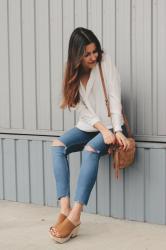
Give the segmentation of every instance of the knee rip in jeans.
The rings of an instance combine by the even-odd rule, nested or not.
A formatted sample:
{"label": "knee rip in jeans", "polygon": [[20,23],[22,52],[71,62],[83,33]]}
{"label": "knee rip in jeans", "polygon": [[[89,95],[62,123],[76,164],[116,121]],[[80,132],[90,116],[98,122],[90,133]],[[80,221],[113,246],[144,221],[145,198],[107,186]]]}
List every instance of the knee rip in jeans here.
{"label": "knee rip in jeans", "polygon": [[91,146],[90,145],[86,145],[84,149],[84,150],[95,153],[100,153],[100,151],[95,149]]}
{"label": "knee rip in jeans", "polygon": [[61,140],[56,139],[52,142],[51,146],[62,146],[66,147],[65,144],[60,141]]}

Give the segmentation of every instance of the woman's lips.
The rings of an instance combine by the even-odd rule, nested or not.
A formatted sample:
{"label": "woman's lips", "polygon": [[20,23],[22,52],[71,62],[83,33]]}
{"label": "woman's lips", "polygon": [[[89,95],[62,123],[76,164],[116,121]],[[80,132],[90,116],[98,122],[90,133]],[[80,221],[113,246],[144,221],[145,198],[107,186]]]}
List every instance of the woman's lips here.
{"label": "woman's lips", "polygon": [[93,64],[97,62],[95,61],[88,64]]}

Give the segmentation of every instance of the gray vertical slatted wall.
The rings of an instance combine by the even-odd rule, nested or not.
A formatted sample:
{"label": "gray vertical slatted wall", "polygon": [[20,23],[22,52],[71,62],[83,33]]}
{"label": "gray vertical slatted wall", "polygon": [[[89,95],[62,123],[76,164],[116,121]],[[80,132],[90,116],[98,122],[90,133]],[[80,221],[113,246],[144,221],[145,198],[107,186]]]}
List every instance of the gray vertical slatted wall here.
{"label": "gray vertical slatted wall", "polygon": [[[0,195],[1,199],[54,206],[58,206],[56,199],[56,188],[52,170],[51,145],[52,140],[74,126],[77,121],[77,112],[61,111],[59,107],[62,77],[64,70],[63,66],[66,60],[69,36],[75,27],[83,26],[92,29],[98,37],[104,49],[110,54],[120,73],[121,77],[123,107],[127,116],[133,133],[137,141],[137,149],[136,160],[133,166],[121,172],[121,178],[118,182],[114,177],[114,170],[111,166],[111,158],[105,156],[100,159],[97,181],[92,191],[88,205],[84,210],[89,212],[126,219],[166,224],[166,175],[165,171],[166,163],[166,114],[163,108],[166,104],[165,94],[166,90],[165,84],[166,76],[165,66],[166,62],[165,48],[166,40],[165,17],[166,5],[166,0],[15,0],[0,0],[0,30],[1,34],[0,43]],[[73,199],[81,160],[81,151],[69,155],[71,178],[71,197]]]}
{"label": "gray vertical slatted wall", "polygon": [[[88,205],[83,210],[92,213],[97,213],[102,215],[125,219],[150,222],[153,223],[166,224],[166,171],[165,167],[166,157],[166,143],[137,142],[137,150],[135,163],[129,168],[121,171],[119,180],[115,180],[111,157],[105,156],[101,157],[99,165],[98,177],[91,194]],[[31,202],[36,204],[52,206],[58,206],[56,198],[56,187],[53,175],[52,161],[51,140],[49,137],[28,136],[20,135],[20,137],[13,135],[2,135],[0,142],[0,199],[29,203]],[[81,161],[82,152],[76,152],[69,155],[69,160],[71,180],[70,184],[71,192],[71,203],[72,205]]]}

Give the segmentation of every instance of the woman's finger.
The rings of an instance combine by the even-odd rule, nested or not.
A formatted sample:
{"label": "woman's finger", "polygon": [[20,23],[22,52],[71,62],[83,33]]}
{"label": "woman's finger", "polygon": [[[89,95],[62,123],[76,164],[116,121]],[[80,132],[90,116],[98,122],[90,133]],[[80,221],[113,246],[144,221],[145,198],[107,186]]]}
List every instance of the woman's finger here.
{"label": "woman's finger", "polygon": [[123,140],[120,138],[120,145],[123,146],[124,144]]}
{"label": "woman's finger", "polygon": [[130,147],[130,142],[128,142],[128,146],[127,151]]}
{"label": "woman's finger", "polygon": [[129,140],[126,140],[126,151],[129,149],[130,145],[131,144],[127,141]]}
{"label": "woman's finger", "polygon": [[123,142],[123,147],[122,145],[124,152],[126,150],[127,144],[125,140],[125,139],[121,142]]}
{"label": "woman's finger", "polygon": [[117,137],[119,138],[116,138],[118,142],[118,144],[122,145],[123,144],[121,140],[121,138]]}

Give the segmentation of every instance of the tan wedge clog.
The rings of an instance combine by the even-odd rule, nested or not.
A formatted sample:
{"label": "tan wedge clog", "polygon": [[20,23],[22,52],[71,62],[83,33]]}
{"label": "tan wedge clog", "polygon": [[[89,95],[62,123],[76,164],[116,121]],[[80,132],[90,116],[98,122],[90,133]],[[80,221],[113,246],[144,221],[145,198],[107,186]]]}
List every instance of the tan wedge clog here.
{"label": "tan wedge clog", "polygon": [[57,222],[56,224],[50,227],[49,231],[52,236],[52,233],[54,233],[54,229],[56,229],[58,225],[62,223],[67,217],[67,216],[62,213],[60,213],[58,217]]}
{"label": "tan wedge clog", "polygon": [[63,243],[67,241],[71,238],[73,238],[77,236],[79,231],[80,225],[81,223],[77,225],[74,225],[67,217],[63,222],[56,227],[56,229],[60,235],[61,236],[58,236],[54,235],[54,237],[51,233],[50,237],[54,240],[59,243]]}

